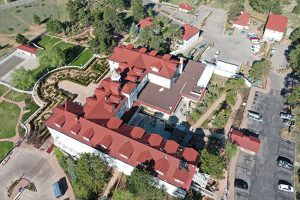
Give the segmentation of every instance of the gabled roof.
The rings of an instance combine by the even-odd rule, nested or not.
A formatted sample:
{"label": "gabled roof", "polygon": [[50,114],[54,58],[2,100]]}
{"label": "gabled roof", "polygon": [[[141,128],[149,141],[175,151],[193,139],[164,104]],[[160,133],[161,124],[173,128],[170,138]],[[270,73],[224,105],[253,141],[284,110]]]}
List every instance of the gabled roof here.
{"label": "gabled roof", "polygon": [[183,26],[183,34],[182,39],[187,41],[188,40],[194,36],[195,35],[200,33],[200,29],[197,28],[192,26],[193,25],[185,24]]}
{"label": "gabled roof", "polygon": [[286,30],[288,19],[287,17],[281,15],[271,14],[270,14],[266,25],[266,29],[272,30],[284,33]]}
{"label": "gabled roof", "polygon": [[188,162],[193,162],[195,165],[199,160],[199,154],[195,149],[187,147],[187,148],[184,149],[182,155]]}
{"label": "gabled roof", "polygon": [[233,130],[230,135],[230,138],[231,142],[243,148],[256,153],[259,151],[260,143],[260,139],[252,136],[251,135],[247,135],[241,132],[234,130]]}
{"label": "gabled roof", "polygon": [[150,134],[149,135],[148,140],[147,140],[150,146],[156,147],[160,146],[161,142],[162,144],[163,138],[163,137],[158,134],[154,133]]}
{"label": "gabled roof", "polygon": [[116,117],[113,117],[108,121],[107,126],[108,128],[113,129],[118,129],[121,125],[123,122],[122,120]]}
{"label": "gabled roof", "polygon": [[179,8],[189,11],[190,11],[194,8],[188,4],[184,3],[180,3],[182,4],[179,4]]}
{"label": "gabled roof", "polygon": [[131,137],[137,139],[142,138],[145,133],[145,130],[139,127],[134,127],[130,133]]}
{"label": "gabled roof", "polygon": [[164,157],[162,158],[161,158],[156,161],[156,165],[155,166],[156,170],[165,174],[168,170],[170,166],[169,167],[169,163],[168,160]]}
{"label": "gabled roof", "polygon": [[16,47],[18,49],[23,51],[28,52],[32,54],[36,54],[38,49],[34,47],[27,45],[23,45],[25,44],[21,45],[20,45]]}
{"label": "gabled roof", "polygon": [[250,21],[251,14],[249,13],[242,13],[242,15],[241,13],[233,23],[234,24],[236,24],[242,26],[248,26]]}
{"label": "gabled roof", "polygon": [[142,29],[146,27],[151,27],[153,23],[150,17],[146,17],[146,18],[140,20],[138,24],[138,26]]}
{"label": "gabled roof", "polygon": [[153,158],[151,154],[148,150],[141,152],[137,159],[138,162],[140,163],[144,163],[144,162],[152,160]]}
{"label": "gabled roof", "polygon": [[127,158],[127,159],[130,158],[130,157],[132,154],[134,150],[134,149],[131,143],[130,142],[126,142],[126,143],[122,145],[119,151],[119,153]]}
{"label": "gabled roof", "polygon": [[105,148],[107,149],[112,144],[113,140],[111,136],[109,135],[104,136],[99,142],[99,146],[100,145]]}

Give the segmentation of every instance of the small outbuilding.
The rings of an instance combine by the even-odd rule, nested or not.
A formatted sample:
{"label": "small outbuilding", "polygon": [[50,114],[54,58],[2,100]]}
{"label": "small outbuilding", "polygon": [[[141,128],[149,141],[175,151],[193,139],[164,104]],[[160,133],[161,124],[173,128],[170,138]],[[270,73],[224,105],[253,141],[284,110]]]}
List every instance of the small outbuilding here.
{"label": "small outbuilding", "polygon": [[287,27],[288,19],[287,17],[281,15],[271,14],[270,14],[268,18],[267,25],[266,23],[265,30],[263,36],[263,40],[267,40],[271,41],[278,42],[282,39],[285,33]]}
{"label": "small outbuilding", "polygon": [[185,13],[190,12],[193,10],[193,7],[188,4],[184,3],[180,3],[182,4],[179,4],[179,11],[183,12],[187,12]]}
{"label": "small outbuilding", "polygon": [[200,34],[200,29],[197,28],[193,26],[188,24],[184,24],[182,28],[183,29],[182,42],[181,47],[184,48],[188,46],[199,38]]}
{"label": "small outbuilding", "polygon": [[233,26],[234,28],[243,29],[249,29],[250,20],[251,14],[249,13],[241,13],[237,18],[234,22],[233,20]]}
{"label": "small outbuilding", "polygon": [[241,150],[246,150],[247,152],[255,154],[258,153],[260,145],[260,139],[257,137],[253,137],[255,136],[245,134],[236,130],[233,130],[230,134],[230,141],[235,144],[239,146]]}
{"label": "small outbuilding", "polygon": [[23,45],[25,44],[21,45],[20,45],[16,47],[16,48],[19,53],[34,57],[36,57],[37,51],[38,49],[34,47],[27,45]]}

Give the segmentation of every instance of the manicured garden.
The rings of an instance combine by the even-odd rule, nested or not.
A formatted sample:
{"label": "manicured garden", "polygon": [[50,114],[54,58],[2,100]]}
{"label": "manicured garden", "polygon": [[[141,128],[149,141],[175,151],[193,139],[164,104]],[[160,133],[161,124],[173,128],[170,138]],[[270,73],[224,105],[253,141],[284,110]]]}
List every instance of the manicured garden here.
{"label": "manicured garden", "polygon": [[15,104],[9,103],[5,101],[2,101],[0,104],[0,128],[1,126],[0,133],[0,138],[10,138],[15,136],[16,132],[15,133],[17,123],[20,113],[20,108]]}
{"label": "manicured garden", "polygon": [[85,49],[77,58],[70,63],[71,66],[82,66],[88,62],[93,56],[93,52],[89,49]]}
{"label": "manicured garden", "polygon": [[0,161],[4,159],[4,158],[7,154],[13,147],[14,146],[13,142],[5,141],[1,141],[0,144]]}

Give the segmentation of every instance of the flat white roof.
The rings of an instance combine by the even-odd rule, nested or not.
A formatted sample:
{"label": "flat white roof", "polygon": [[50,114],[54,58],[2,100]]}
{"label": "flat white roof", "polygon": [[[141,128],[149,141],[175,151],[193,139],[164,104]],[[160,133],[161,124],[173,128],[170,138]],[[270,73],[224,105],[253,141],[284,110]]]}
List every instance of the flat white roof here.
{"label": "flat white roof", "polygon": [[214,71],[214,68],[207,65],[206,66],[204,70],[197,83],[197,87],[198,86],[205,88],[206,88],[211,78]]}
{"label": "flat white roof", "polygon": [[240,66],[238,65],[232,64],[227,62],[221,61],[217,61],[216,63],[216,67],[217,69],[221,69],[221,70],[233,73],[238,73],[240,69]]}

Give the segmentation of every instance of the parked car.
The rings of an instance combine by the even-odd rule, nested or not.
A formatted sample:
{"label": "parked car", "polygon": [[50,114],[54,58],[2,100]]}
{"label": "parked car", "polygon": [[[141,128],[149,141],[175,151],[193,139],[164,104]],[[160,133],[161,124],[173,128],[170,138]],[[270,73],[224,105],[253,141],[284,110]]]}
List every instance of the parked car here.
{"label": "parked car", "polygon": [[293,115],[292,115],[288,113],[282,113],[284,112],[280,113],[281,120],[282,119],[288,119],[289,120],[293,118]]}
{"label": "parked car", "polygon": [[254,39],[250,41],[252,42],[250,43],[255,44],[259,44],[261,41],[258,39]]}
{"label": "parked car", "polygon": [[234,183],[235,187],[246,190],[248,189],[248,183],[245,181],[241,179],[235,179]]}
{"label": "parked car", "polygon": [[271,51],[272,54],[276,53],[275,52],[275,47],[273,47]]}
{"label": "parked car", "polygon": [[282,191],[289,192],[294,192],[294,189],[291,184],[287,183],[279,183],[278,185],[278,189]]}
{"label": "parked car", "polygon": [[263,120],[262,116],[258,113],[253,111],[248,111],[248,114],[249,118],[257,121],[263,121]]}
{"label": "parked car", "polygon": [[257,37],[259,36],[255,33],[248,33],[247,36],[248,40],[249,39],[252,37]]}
{"label": "parked car", "polygon": [[292,163],[289,159],[279,156],[277,160],[277,162],[278,166],[289,170],[293,171],[294,167]]}
{"label": "parked car", "polygon": [[219,50],[215,52],[214,57],[216,58],[220,55],[220,51]]}

